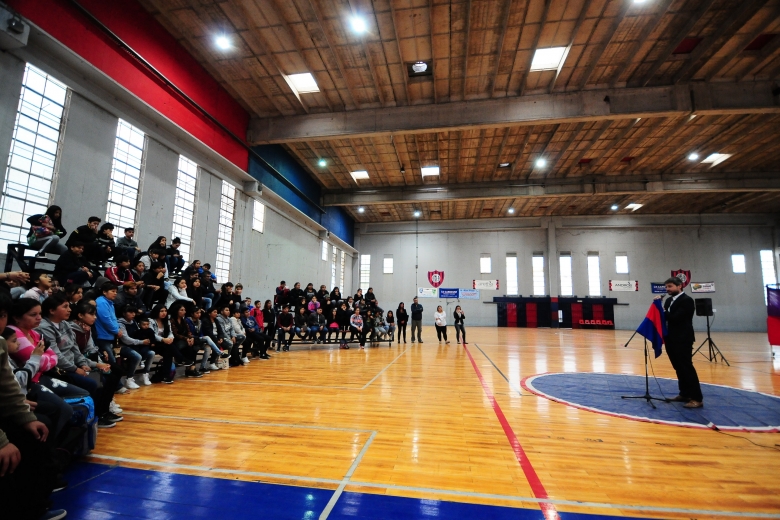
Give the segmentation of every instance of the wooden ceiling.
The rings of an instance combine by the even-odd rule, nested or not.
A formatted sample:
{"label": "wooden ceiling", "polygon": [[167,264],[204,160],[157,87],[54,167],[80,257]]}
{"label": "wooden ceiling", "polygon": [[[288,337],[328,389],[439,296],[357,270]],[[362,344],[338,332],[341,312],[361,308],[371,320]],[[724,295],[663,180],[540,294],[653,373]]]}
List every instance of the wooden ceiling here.
{"label": "wooden ceiling", "polygon": [[[608,88],[625,89],[696,82],[754,82],[780,79],[780,0],[527,0],[141,0],[142,4],[257,118],[265,118],[476,100]],[[316,139],[284,145],[327,191],[352,191],[380,187],[516,181],[531,182],[541,179],[711,172],[744,174],[777,170],[780,163],[780,116],[775,112],[728,113],[548,124],[423,133],[404,133],[340,139]],[[779,211],[764,193],[727,193],[702,195],[700,203],[681,206],[693,212],[756,210]],[[496,217],[513,202],[498,200],[440,202],[442,218]],[[593,197],[577,197],[568,202],[536,200],[514,214],[536,214],[543,205],[550,214],[602,214]],[[354,206],[350,210],[358,221],[407,220],[410,204],[385,207],[377,203],[358,215]],[[559,70],[530,71],[534,50],[557,46],[569,49]],[[287,83],[287,75],[311,71],[321,91],[300,95]],[[677,212],[666,203],[679,196],[638,194],[633,198],[649,197],[646,212]],[[715,167],[686,159],[691,152],[733,154],[729,159]],[[407,64],[420,60],[433,60],[433,75],[408,78]],[[369,29],[361,36],[350,29],[350,16],[361,16]],[[419,168],[438,164],[442,175],[423,180]],[[228,37],[233,47],[222,51],[213,42],[219,34]],[[349,171],[368,169],[371,178],[355,183]],[[738,195],[745,197],[733,210],[722,203]],[[427,216],[433,204],[418,205]],[[547,162],[543,168],[534,166],[539,157]],[[319,158],[326,158],[327,167],[318,167]],[[495,210],[483,211],[486,202]]]}

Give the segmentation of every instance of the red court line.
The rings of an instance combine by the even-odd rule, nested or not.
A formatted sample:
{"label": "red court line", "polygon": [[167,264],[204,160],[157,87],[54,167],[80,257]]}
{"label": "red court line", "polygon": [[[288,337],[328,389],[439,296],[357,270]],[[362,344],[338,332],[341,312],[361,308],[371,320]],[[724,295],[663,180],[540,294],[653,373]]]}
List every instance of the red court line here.
{"label": "red court line", "polygon": [[[532,465],[504,414],[494,397],[487,383],[484,379],[469,350],[464,344],[463,346],[479,379],[485,393],[488,398],[520,465],[529,484],[535,498],[546,500],[550,498]],[[540,502],[539,505],[543,512],[547,520],[559,520],[560,518],[554,505],[547,502]]]}

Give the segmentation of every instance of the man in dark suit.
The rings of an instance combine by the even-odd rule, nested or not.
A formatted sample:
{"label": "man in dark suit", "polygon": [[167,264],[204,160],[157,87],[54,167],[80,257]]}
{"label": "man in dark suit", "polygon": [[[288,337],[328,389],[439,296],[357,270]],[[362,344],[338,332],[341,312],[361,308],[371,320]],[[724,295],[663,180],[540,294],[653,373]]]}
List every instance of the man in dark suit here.
{"label": "man in dark suit", "polygon": [[678,376],[679,395],[669,400],[677,402],[685,402],[685,408],[699,408],[703,406],[703,398],[699,381],[692,359],[693,344],[695,339],[692,321],[695,311],[695,305],[693,299],[682,291],[682,281],[678,278],[674,277],[666,280],[665,284],[667,293],[670,297],[664,302],[665,316],[667,323],[667,334],[664,338],[667,354]]}

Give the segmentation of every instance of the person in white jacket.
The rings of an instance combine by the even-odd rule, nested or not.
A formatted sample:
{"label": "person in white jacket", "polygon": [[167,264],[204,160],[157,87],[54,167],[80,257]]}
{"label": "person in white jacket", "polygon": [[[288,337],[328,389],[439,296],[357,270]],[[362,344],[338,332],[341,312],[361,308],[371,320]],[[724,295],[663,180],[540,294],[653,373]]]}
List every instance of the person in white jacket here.
{"label": "person in white jacket", "polygon": [[439,343],[441,343],[443,338],[447,345],[450,343],[447,338],[447,329],[446,316],[443,310],[442,306],[438,306],[436,311],[434,315],[435,326]]}
{"label": "person in white jacket", "polygon": [[183,300],[189,302],[194,306],[195,305],[195,301],[187,295],[186,288],[187,290],[187,281],[183,278],[180,277],[175,280],[174,284],[167,287],[168,295],[165,306],[169,309],[177,300]]}

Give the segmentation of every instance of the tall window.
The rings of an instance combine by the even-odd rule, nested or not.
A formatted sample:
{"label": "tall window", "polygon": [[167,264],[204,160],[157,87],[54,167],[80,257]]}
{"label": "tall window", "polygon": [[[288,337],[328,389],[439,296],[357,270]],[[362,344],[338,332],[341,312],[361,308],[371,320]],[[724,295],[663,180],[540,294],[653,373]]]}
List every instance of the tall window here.
{"label": "tall window", "polygon": [[532,259],[533,295],[545,295],[546,293],[545,287],[544,264],[544,257],[542,253],[534,253]]}
{"label": "tall window", "polygon": [[198,168],[197,164],[180,154],[177,178],[177,184],[175,194],[172,236],[181,238],[179,250],[185,260],[189,260],[192,237],[192,228],[194,220],[194,215]]}
{"label": "tall window", "polygon": [[589,296],[601,296],[600,267],[600,260],[597,252],[589,252],[588,255],[587,267],[588,271],[588,276]]}
{"label": "tall window", "polygon": [[321,246],[322,246],[321,253],[321,257],[323,261],[327,261],[328,259],[328,246],[327,242],[323,240]]}
{"label": "tall window", "polygon": [[488,254],[482,254],[480,258],[480,274],[488,274],[492,272],[492,265],[491,256]]}
{"label": "tall window", "polygon": [[143,166],[145,143],[145,136],[141,131],[130,124],[120,119],[118,123],[109,190],[106,221],[111,223],[120,228],[135,226],[139,191]]}
{"label": "tall window", "polygon": [[344,251],[341,251],[340,256],[341,258],[339,283],[340,291],[345,292],[345,288],[344,284],[345,278],[345,267],[346,255]]}
{"label": "tall window", "polygon": [[732,267],[733,273],[738,274],[742,274],[746,273],[746,262],[744,254],[731,254]]}
{"label": "tall window", "polygon": [[572,260],[571,253],[564,253],[562,252],[559,258],[560,282],[560,295],[565,296],[573,296]]}
{"label": "tall window", "polygon": [[365,293],[370,285],[370,255],[360,255],[360,287]]}
{"label": "tall window", "polygon": [[45,212],[49,202],[68,91],[66,86],[32,65],[27,64],[20,97],[0,205],[0,243],[4,254],[8,244],[23,242],[29,228],[26,220],[29,216]]}
{"label": "tall window", "polygon": [[337,254],[337,250],[336,246],[332,246],[332,251],[331,274],[331,291],[335,287],[336,283],[336,272]]}
{"label": "tall window", "polygon": [[518,275],[518,266],[516,253],[511,253],[506,255],[506,279],[507,295],[515,295],[519,294]]}
{"label": "tall window", "polygon": [[628,274],[629,270],[628,257],[626,253],[616,253],[616,274]]}
{"label": "tall window", "polygon": [[765,305],[767,302],[767,297],[766,286],[776,284],[777,280],[774,262],[774,258],[772,250],[760,250],[760,259],[762,272],[764,299],[765,297]]}
{"label": "tall window", "polygon": [[230,274],[231,252],[232,237],[234,224],[235,204],[235,200],[236,188],[231,184],[223,180],[221,193],[217,243],[216,266],[215,273],[219,282],[222,283],[229,281]]}
{"label": "tall window", "polygon": [[261,233],[265,232],[264,231],[265,205],[255,199],[253,202],[253,218],[252,229]]}
{"label": "tall window", "polygon": [[386,255],[383,259],[383,274],[393,274],[394,270],[394,260],[392,255]]}

